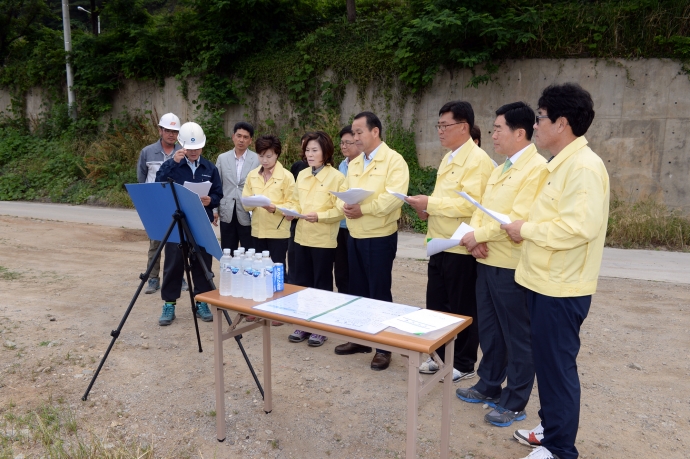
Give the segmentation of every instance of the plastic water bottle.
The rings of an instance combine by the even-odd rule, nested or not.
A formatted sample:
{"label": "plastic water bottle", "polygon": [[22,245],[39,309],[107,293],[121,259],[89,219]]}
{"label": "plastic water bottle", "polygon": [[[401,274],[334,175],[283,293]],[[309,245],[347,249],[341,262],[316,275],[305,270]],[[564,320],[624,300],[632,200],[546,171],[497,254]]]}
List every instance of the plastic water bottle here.
{"label": "plastic water bottle", "polygon": [[231,296],[232,289],[231,284],[232,280],[231,263],[232,258],[230,249],[223,249],[223,255],[220,260],[220,281],[219,294],[222,296]]}
{"label": "plastic water bottle", "polygon": [[243,293],[242,297],[246,299],[253,299],[253,271],[252,267],[253,259],[249,256],[248,252],[242,260],[242,275]]}
{"label": "plastic water bottle", "polygon": [[262,251],[262,260],[264,268],[265,281],[266,285],[266,298],[272,298],[274,293],[273,284],[273,263],[270,257],[270,251]]}
{"label": "plastic water bottle", "polygon": [[246,255],[251,258],[254,258],[256,250],[253,248],[251,248],[246,251]]}
{"label": "plastic water bottle", "polygon": [[252,264],[253,278],[253,294],[252,299],[256,302],[262,302],[266,300],[266,292],[264,274],[264,268],[261,254],[256,254],[256,255]]}
{"label": "plastic water bottle", "polygon": [[230,262],[232,283],[231,281],[231,296],[236,297],[242,297],[242,282],[241,259],[239,250],[235,250],[234,255]]}

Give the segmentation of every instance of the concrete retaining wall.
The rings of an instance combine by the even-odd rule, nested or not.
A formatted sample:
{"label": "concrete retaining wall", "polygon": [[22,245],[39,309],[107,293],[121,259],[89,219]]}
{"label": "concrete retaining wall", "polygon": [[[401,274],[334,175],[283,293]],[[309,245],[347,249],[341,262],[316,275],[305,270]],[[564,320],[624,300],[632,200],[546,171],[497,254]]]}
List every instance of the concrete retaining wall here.
{"label": "concrete retaining wall", "polygon": [[[344,124],[354,114],[365,109],[377,112],[383,120],[401,119],[406,126],[413,125],[416,133],[416,144],[421,164],[436,167],[444,152],[438,142],[435,127],[439,109],[445,102],[456,99],[468,100],[474,107],[477,123],[482,131],[484,148],[498,163],[504,160],[494,153],[490,138],[495,110],[504,103],[522,100],[534,107],[543,88],[549,84],[575,81],[593,94],[596,116],[592,126],[586,135],[593,150],[602,157],[608,168],[613,189],[620,197],[633,200],[651,196],[690,215],[690,78],[681,72],[680,64],[671,60],[599,61],[588,59],[563,60],[532,60],[510,61],[502,65],[493,83],[476,88],[466,87],[472,73],[468,70],[441,73],[420,99],[400,98],[393,89],[393,96],[384,97],[378,88],[368,87],[363,101],[359,99],[355,85],[348,85],[342,106],[341,119]],[[178,89],[179,82],[170,78],[162,89],[150,83],[127,82],[115,97],[113,113],[125,110],[155,110],[160,114],[172,111],[184,121],[193,119],[195,112],[193,105],[182,97]],[[229,133],[235,122],[248,119],[252,121],[272,119],[279,125],[289,123],[291,110],[276,93],[263,92],[248,106],[230,106],[225,115],[225,130]],[[42,108],[37,98],[38,91],[33,91],[27,101],[27,113],[35,117]],[[7,106],[10,97],[0,91],[0,110]],[[195,85],[190,83],[189,101],[196,98]]]}

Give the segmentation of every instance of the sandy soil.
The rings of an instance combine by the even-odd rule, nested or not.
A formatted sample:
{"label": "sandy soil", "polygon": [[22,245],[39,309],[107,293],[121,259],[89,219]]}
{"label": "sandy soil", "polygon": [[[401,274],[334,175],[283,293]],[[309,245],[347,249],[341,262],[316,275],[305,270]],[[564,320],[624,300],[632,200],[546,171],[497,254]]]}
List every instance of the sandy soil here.
{"label": "sandy soil", "polygon": [[[75,413],[81,429],[103,438],[154,444],[157,457],[280,458],[302,457],[373,458],[400,457],[405,447],[406,384],[405,359],[395,355],[390,370],[375,373],[368,368],[371,355],[335,356],[332,348],[341,342],[331,339],[319,350],[287,342],[288,327],[274,327],[274,411],[264,415],[258,392],[235,344],[228,342],[225,349],[228,441],[218,444],[215,433],[211,324],[200,323],[204,353],[197,353],[190,308],[178,305],[176,321],[169,327],[157,326],[161,303],[159,295],[141,295],[87,402],[80,400],[95,368],[137,287],[146,260],[147,238],[141,231],[0,216],[0,408],[4,413],[13,402],[15,412],[23,412],[50,399],[63,399]],[[687,458],[690,454],[690,286],[603,278],[583,330],[579,368],[582,384],[582,411],[578,445],[582,458]],[[485,424],[483,407],[453,401],[451,458],[521,458],[530,452],[512,439],[512,429],[536,426],[539,401],[535,385],[526,420],[504,429]],[[394,301],[423,306],[426,280],[426,262],[399,258],[394,269]],[[439,457],[440,386],[420,401],[419,457]],[[260,375],[261,364],[260,334],[246,334],[243,342]],[[14,453],[39,458],[38,447],[15,445]]]}

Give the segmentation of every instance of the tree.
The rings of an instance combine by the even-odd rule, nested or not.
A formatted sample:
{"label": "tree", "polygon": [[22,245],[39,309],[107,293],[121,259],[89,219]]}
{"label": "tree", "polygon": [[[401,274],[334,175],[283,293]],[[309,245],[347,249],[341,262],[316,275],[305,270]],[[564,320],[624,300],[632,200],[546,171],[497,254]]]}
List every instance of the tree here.
{"label": "tree", "polygon": [[40,26],[40,22],[44,15],[48,15],[49,11],[44,0],[0,0],[0,65],[4,64],[5,60],[10,52],[11,46],[16,42],[25,38],[33,32]]}
{"label": "tree", "polygon": [[353,23],[355,22],[356,18],[356,7],[355,0],[346,0],[347,12],[347,16],[348,22]]}

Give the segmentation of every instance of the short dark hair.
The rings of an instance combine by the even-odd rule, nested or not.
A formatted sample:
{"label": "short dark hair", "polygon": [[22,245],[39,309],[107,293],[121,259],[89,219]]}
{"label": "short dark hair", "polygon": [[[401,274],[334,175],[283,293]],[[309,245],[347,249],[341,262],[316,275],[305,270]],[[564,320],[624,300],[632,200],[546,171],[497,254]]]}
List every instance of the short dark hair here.
{"label": "short dark hair", "polygon": [[452,112],[454,120],[458,122],[465,121],[468,123],[470,128],[474,125],[475,118],[473,109],[470,103],[465,101],[458,100],[446,103],[439,111],[439,117],[448,112]]}
{"label": "short dark hair", "polygon": [[250,123],[242,121],[235,124],[233,128],[233,134],[237,132],[240,129],[246,130],[249,134],[251,139],[252,137],[253,139],[254,132],[254,128]]}
{"label": "short dark hair", "polygon": [[366,123],[368,130],[372,131],[375,127],[379,129],[379,138],[383,138],[382,124],[380,120],[374,112],[365,111],[355,115],[353,121],[364,117],[366,118]]}
{"label": "short dark hair", "polygon": [[477,146],[481,148],[481,132],[480,128],[476,125],[473,125],[470,130],[470,134],[472,139],[477,141]]}
{"label": "short dark hair", "polygon": [[308,133],[308,134],[302,147],[302,155],[306,158],[306,148],[308,143],[313,140],[318,142],[320,146],[323,153],[323,165],[328,164],[333,166],[334,145],[332,140],[326,132],[322,131],[316,131]]}
{"label": "short dark hair", "polygon": [[521,101],[502,105],[495,113],[497,117],[503,115],[506,121],[506,124],[511,131],[514,131],[518,129],[525,129],[527,140],[531,140],[533,134],[535,118],[535,112],[525,103]]}
{"label": "short dark hair", "polygon": [[280,139],[278,137],[271,135],[265,135],[258,138],[255,143],[256,149],[257,154],[260,154],[270,149],[272,149],[279,158],[282,152],[282,147]]}
{"label": "short dark hair", "polygon": [[561,85],[551,85],[544,89],[538,103],[538,107],[547,111],[547,114],[551,122],[555,122],[559,117],[565,117],[571,127],[573,134],[578,137],[584,135],[590,127],[595,115],[591,94],[576,83],[566,83]]}
{"label": "short dark hair", "polygon": [[340,130],[339,134],[338,134],[340,138],[347,134],[355,136],[352,130],[352,126],[351,125],[347,125]]}

